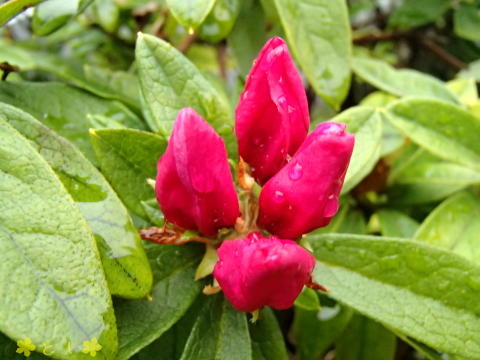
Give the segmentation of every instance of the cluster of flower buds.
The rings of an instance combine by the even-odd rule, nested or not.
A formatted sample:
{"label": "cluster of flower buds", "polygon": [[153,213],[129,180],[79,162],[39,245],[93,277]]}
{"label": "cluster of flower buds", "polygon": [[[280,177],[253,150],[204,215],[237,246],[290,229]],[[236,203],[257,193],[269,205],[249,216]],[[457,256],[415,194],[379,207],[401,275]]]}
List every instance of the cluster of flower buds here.
{"label": "cluster of flower buds", "polygon": [[[315,264],[313,256],[293,240],[319,227],[326,226],[338,210],[338,199],[354,145],[354,136],[345,132],[345,125],[332,122],[322,123],[307,137],[310,121],[304,86],[284,41],[278,37],[268,41],[260,53],[249,75],[236,112],[235,130],[242,159],[249,164],[253,178],[263,187],[259,198],[258,227],[274,236],[266,237],[254,229],[244,238],[224,241],[218,249],[219,260],[215,266],[214,275],[225,295],[238,311],[253,311],[267,305],[277,309],[289,308],[310,278]],[[181,228],[195,230],[209,237],[215,237],[221,228],[233,227],[240,215],[239,204],[228,163],[225,145],[210,125],[191,109],[187,108],[179,113],[165,154],[159,159],[156,186],[157,199],[166,219]]]}

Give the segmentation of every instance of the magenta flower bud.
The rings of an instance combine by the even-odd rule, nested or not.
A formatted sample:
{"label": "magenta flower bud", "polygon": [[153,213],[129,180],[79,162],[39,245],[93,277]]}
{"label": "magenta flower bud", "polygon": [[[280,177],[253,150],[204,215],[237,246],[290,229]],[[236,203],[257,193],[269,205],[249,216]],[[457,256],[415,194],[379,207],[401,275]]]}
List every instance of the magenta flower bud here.
{"label": "magenta flower bud", "polygon": [[288,164],[266,183],[261,191],[259,201],[259,214],[258,225],[275,235],[285,238],[294,239],[319,227],[327,226],[338,209],[338,199],[354,146],[354,135],[345,132],[345,124],[326,122],[320,124],[307,138]]}
{"label": "magenta flower bud", "polygon": [[166,151],[163,156],[159,159],[155,190],[157,199],[166,219],[176,225],[186,229],[195,229],[207,236],[215,236],[219,228],[233,226],[240,215],[238,200],[228,163],[226,148],[220,136],[216,134],[212,127],[191,108],[185,108],[180,111],[176,119],[173,131]]}
{"label": "magenta flower bud", "polygon": [[287,159],[294,154],[306,137],[309,127],[309,116],[307,99],[302,81],[289,53],[287,46],[281,38],[275,37],[268,41],[262,49],[249,74],[244,91],[241,96],[236,111],[235,131],[238,139],[239,153],[243,160],[250,165],[253,177],[262,185],[267,181],[287,163]]}
{"label": "magenta flower bud", "polygon": [[219,260],[215,266],[213,274],[220,285],[226,298],[231,302],[233,307],[239,311],[250,312],[265,306],[270,306],[276,309],[290,308],[304,286],[310,279],[315,263],[314,257],[306,250],[298,245],[294,241],[280,239],[274,236],[265,239],[260,233],[252,233],[245,238],[236,240],[224,241],[218,250]]}

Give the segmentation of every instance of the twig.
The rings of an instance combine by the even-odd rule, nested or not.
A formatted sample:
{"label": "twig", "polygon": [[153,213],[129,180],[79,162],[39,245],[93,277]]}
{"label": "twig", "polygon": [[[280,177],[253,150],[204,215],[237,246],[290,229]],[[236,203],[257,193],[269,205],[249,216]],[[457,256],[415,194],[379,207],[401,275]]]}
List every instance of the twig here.
{"label": "twig", "polygon": [[223,43],[220,43],[217,49],[217,58],[219,66],[220,72],[221,77],[226,81],[227,75],[227,47],[225,42],[221,42]]}
{"label": "twig", "polygon": [[177,50],[178,50],[183,53],[186,53],[188,50],[193,44],[197,38],[198,35],[194,32],[194,33],[189,34],[183,38],[181,42],[176,46]]}
{"label": "twig", "polygon": [[7,62],[3,62],[1,63],[0,64],[0,70],[4,72],[3,73],[1,79],[3,81],[5,81],[10,73],[13,72],[19,72],[20,70],[18,66],[12,65]]}
{"label": "twig", "polygon": [[460,60],[456,57],[449,53],[435,42],[431,40],[418,37],[418,42],[426,49],[445,63],[451,67],[458,71],[459,70],[465,69],[469,66]]}

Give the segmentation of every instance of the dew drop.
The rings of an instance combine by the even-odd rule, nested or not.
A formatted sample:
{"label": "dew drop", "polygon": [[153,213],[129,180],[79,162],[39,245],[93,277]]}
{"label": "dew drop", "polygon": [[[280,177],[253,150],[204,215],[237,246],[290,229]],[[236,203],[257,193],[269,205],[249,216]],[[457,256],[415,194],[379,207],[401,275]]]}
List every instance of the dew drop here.
{"label": "dew drop", "polygon": [[294,166],[291,167],[288,174],[290,179],[294,181],[296,181],[300,179],[303,175],[303,168],[301,164],[297,162]]}
{"label": "dew drop", "polygon": [[279,79],[279,83],[283,83],[284,79],[283,81],[283,77],[280,76]]}
{"label": "dew drop", "polygon": [[247,99],[248,97],[248,90],[245,90],[242,96],[242,99]]}
{"label": "dew drop", "polygon": [[284,193],[279,190],[277,190],[274,192],[274,196],[273,198],[276,203],[281,203],[285,201],[284,194]]}
{"label": "dew drop", "polygon": [[288,105],[287,111],[289,112],[287,113],[292,113],[296,111],[296,108],[290,105]]}
{"label": "dew drop", "polygon": [[279,105],[283,107],[285,107],[287,104],[287,100],[285,96],[279,96],[277,100]]}

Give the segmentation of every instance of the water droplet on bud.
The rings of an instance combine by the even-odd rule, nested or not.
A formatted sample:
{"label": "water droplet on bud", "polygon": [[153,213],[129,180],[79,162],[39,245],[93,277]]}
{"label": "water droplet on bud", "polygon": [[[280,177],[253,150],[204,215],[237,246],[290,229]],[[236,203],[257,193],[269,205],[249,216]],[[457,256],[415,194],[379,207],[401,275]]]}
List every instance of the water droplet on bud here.
{"label": "water droplet on bud", "polygon": [[276,190],[274,193],[274,198],[273,198],[276,203],[281,203],[285,201],[284,194],[284,193],[279,190]]}
{"label": "water droplet on bud", "polygon": [[291,167],[288,174],[290,179],[294,181],[299,180],[303,175],[303,168],[301,164],[297,162],[294,166]]}

